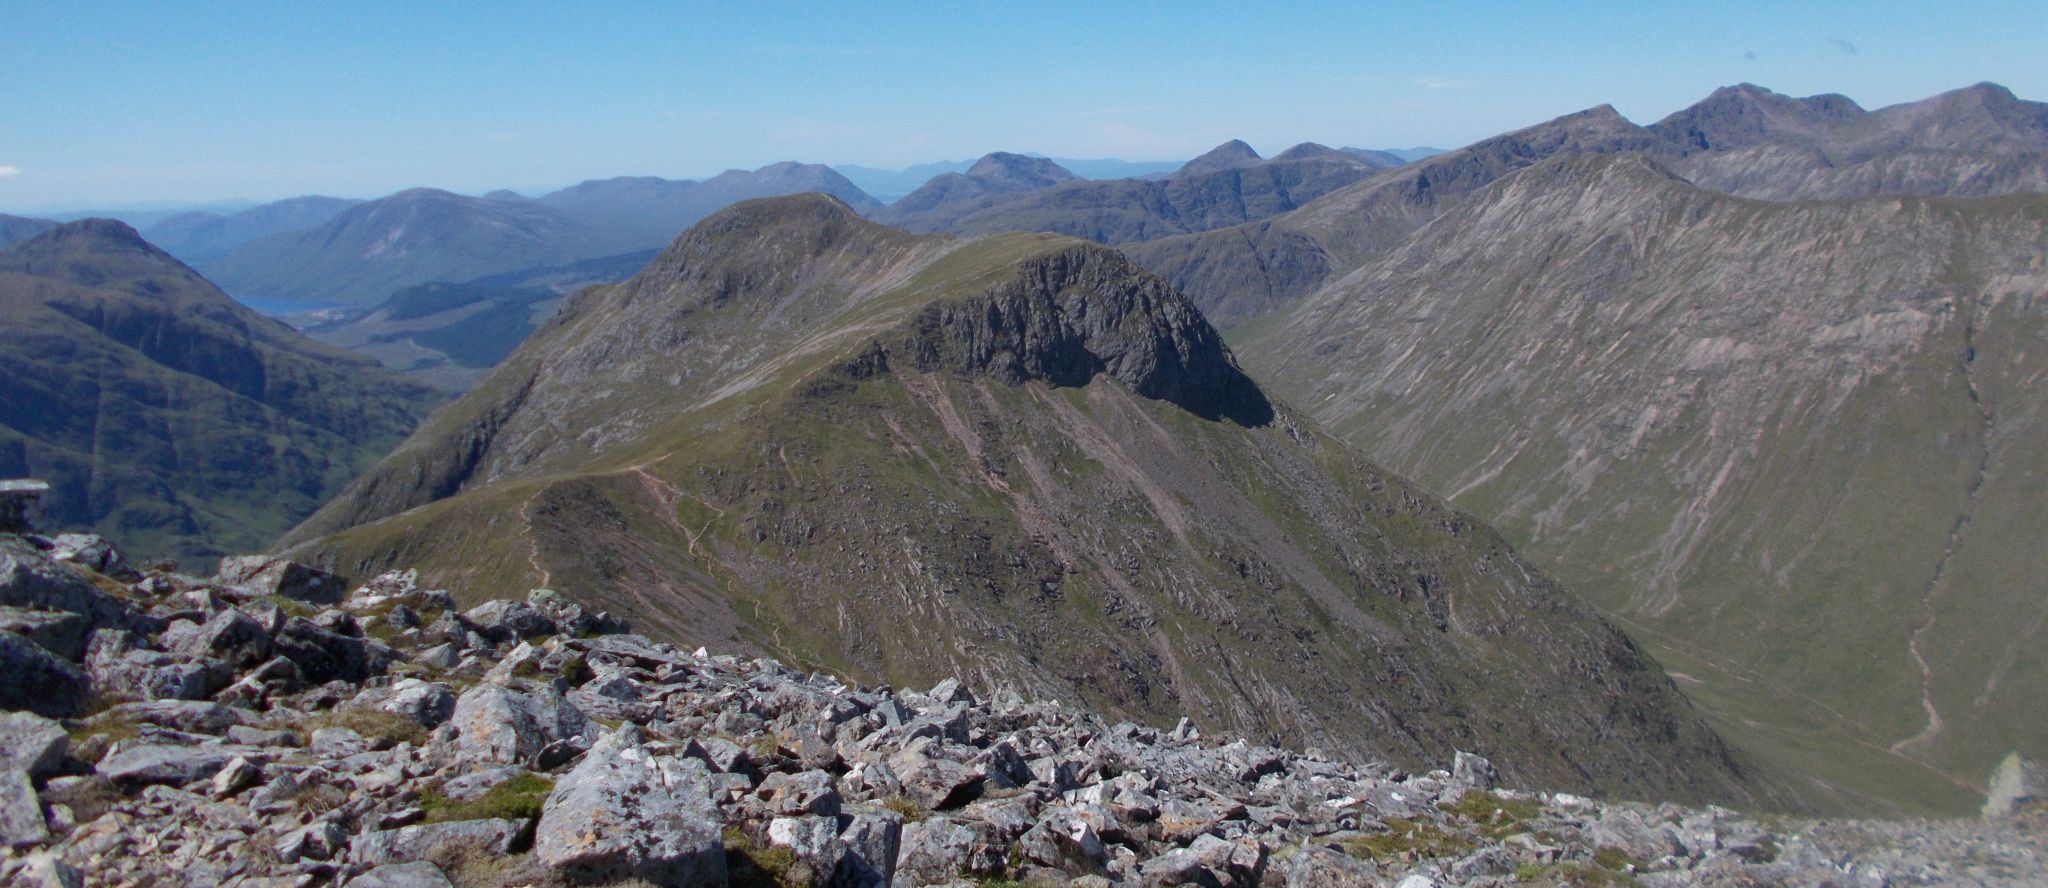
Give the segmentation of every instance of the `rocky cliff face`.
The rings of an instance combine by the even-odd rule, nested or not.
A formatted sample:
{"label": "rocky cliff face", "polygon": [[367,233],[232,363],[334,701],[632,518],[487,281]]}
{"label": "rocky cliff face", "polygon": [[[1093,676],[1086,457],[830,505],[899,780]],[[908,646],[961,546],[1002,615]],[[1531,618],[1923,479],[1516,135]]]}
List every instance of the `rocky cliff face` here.
{"label": "rocky cliff face", "polygon": [[[1482,749],[1507,772],[1555,786],[1737,798],[1750,791],[1738,764],[1641,652],[1477,525],[1357,457],[1258,392],[1187,301],[1107,248],[1030,234],[973,242],[911,237],[865,221],[826,197],[747,204],[705,221],[634,280],[583,294],[514,358],[287,541],[299,557],[370,574],[403,563],[474,589],[552,583],[675,641],[761,651],[869,681],[924,682],[955,674],[984,689],[1000,681],[1164,725],[1178,719],[1341,751],[1376,750],[1422,762],[1443,748]],[[1629,786],[1611,785],[1608,761],[1626,761]]]}
{"label": "rocky cliff face", "polygon": [[[1518,544],[1629,625],[1728,718],[1722,724],[1773,723],[1807,738],[1797,744],[1741,733],[1861,792],[1948,811],[1976,805],[1950,776],[1985,772],[2012,737],[2038,734],[2047,676],[2028,657],[2041,605],[2028,578],[2047,568],[2014,534],[2033,524],[2044,450],[2027,381],[2035,375],[2048,208],[2038,196],[1953,200],[1894,198],[1775,204],[1706,192],[1638,156],[1558,158],[1504,180],[1428,225],[1411,240],[1288,311],[1242,346],[1255,374],[1367,452],[1501,526]],[[1826,757],[1797,749],[1823,743]]]}
{"label": "rocky cliff face", "polygon": [[52,481],[51,517],[59,527],[125,534],[142,554],[208,563],[227,551],[250,549],[299,521],[407,433],[438,400],[431,392],[367,361],[317,343],[232,301],[201,277],[115,221],[89,220],[61,226],[0,255],[0,474],[37,474]]}
{"label": "rocky cliff face", "polygon": [[922,689],[864,686],[833,675],[660,642],[547,589],[467,608],[408,573],[383,574],[350,591],[334,577],[268,558],[234,559],[212,580],[159,572],[136,576],[105,541],[0,532],[0,807],[0,881],[25,887],[100,884],[533,886],[950,885],[1000,879],[1028,884],[1253,886],[1574,885],[1823,884],[1872,875],[1925,883],[2037,884],[2048,864],[2048,818],[2019,779],[1999,819],[1982,823],[1761,821],[1723,809],[1640,804],[1505,788],[1491,761],[1459,751],[1428,772],[1208,735],[1184,719],[1166,732],[1003,687],[979,694],[952,677]]}

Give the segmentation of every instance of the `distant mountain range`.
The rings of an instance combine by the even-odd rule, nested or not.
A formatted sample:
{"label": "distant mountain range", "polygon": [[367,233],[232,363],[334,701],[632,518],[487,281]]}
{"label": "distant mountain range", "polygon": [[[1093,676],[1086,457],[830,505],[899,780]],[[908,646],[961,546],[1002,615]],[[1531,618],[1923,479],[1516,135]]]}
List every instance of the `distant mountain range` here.
{"label": "distant mountain range", "polygon": [[[867,193],[885,203],[892,203],[925,185],[935,177],[948,173],[964,173],[978,161],[964,160],[919,164],[899,169],[886,169],[853,165],[833,165],[835,169]],[[1170,172],[1181,165],[1182,161],[1127,161],[1112,159],[1052,158],[1026,152],[1025,157],[1049,161],[1079,177],[1093,179],[1134,178]]]}
{"label": "distant mountain range", "polygon": [[1116,245],[1230,226],[1288,211],[1385,168],[1382,162],[1310,143],[1297,146],[1268,161],[1241,141],[1231,141],[1187,163],[1169,175],[1155,179],[1081,180],[1048,163],[1033,176],[1000,175],[1017,167],[1018,155],[990,155],[964,174],[944,174],[902,200],[874,214],[877,220],[915,232],[943,231],[964,235],[1043,230]]}
{"label": "distant mountain range", "polygon": [[177,214],[142,229],[143,235],[156,245],[191,265],[204,265],[220,260],[237,247],[261,237],[316,227],[364,201],[320,196],[303,196],[279,201],[228,214],[201,211]]}
{"label": "distant mountain range", "polygon": [[1505,769],[1544,785],[1662,797],[1755,799],[1742,767],[1641,652],[1481,527],[1363,460],[1258,389],[1190,303],[1107,247],[1028,233],[976,240],[913,236],[866,220],[836,198],[805,195],[744,203],[703,220],[628,282],[581,291],[507,361],[285,541],[295,557],[369,572],[402,558],[438,586],[479,590],[551,585],[678,643],[758,650],[864,681],[915,685],[945,671],[1168,724],[1179,718],[1338,751],[1412,758],[1449,747],[1482,749]]}
{"label": "distant mountain range", "polygon": [[[211,251],[193,261],[235,295],[269,306],[294,305],[307,308],[374,306],[403,288],[436,282],[456,282],[656,249],[703,215],[741,199],[806,191],[825,191],[866,209],[880,206],[842,177],[821,165],[778,163],[750,172],[732,171],[702,182],[633,177],[589,181],[530,200],[505,191],[484,199],[419,188],[346,207],[317,225],[248,239],[223,252]],[[227,218],[238,220],[256,213],[272,219],[286,214],[287,208],[272,204]]]}
{"label": "distant mountain range", "polygon": [[141,556],[177,558],[191,571],[208,572],[221,554],[255,550],[311,512],[399,440],[440,400],[432,391],[360,357],[311,341],[283,324],[245,308],[119,221],[88,220],[59,225],[0,254],[0,477],[43,477],[54,485],[46,504],[49,525],[113,534]]}
{"label": "distant mountain range", "polygon": [[0,249],[4,249],[37,236],[55,227],[60,224],[52,220],[31,218],[0,214]]}

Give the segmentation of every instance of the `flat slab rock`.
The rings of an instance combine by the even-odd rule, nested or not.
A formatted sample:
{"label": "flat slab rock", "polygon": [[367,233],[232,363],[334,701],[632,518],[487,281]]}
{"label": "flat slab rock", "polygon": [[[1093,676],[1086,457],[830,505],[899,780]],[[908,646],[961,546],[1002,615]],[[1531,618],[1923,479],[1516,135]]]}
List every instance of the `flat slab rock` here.
{"label": "flat slab rock", "polygon": [[720,814],[711,794],[708,772],[700,760],[650,753],[640,730],[630,723],[598,740],[580,763],[557,783],[545,804],[535,836],[536,860],[576,882],[640,878],[658,885],[724,885],[726,874]]}

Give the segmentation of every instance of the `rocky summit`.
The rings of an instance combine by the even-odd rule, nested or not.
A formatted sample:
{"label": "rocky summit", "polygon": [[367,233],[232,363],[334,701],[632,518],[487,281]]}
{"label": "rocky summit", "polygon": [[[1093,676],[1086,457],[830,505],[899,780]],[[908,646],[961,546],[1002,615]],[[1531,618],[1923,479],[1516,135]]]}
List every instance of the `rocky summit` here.
{"label": "rocky summit", "polygon": [[701,886],[1077,885],[1329,886],[2039,884],[2048,863],[2048,819],[2040,805],[2039,768],[2016,760],[1993,778],[2007,803],[1982,821],[1873,823],[1748,817],[1726,809],[1637,804],[1504,788],[1488,760],[1461,752],[1429,772],[1207,736],[1185,722],[1165,732],[1001,688],[982,697],[954,678],[920,690],[860,686],[826,674],[656,642],[547,589],[458,611],[455,596],[391,572],[345,592],[338,578],[272,558],[231,559],[213,579],[115,569],[120,553],[94,538],[95,559],[35,533],[0,534],[0,598],[9,616],[0,645],[0,882],[10,885]]}

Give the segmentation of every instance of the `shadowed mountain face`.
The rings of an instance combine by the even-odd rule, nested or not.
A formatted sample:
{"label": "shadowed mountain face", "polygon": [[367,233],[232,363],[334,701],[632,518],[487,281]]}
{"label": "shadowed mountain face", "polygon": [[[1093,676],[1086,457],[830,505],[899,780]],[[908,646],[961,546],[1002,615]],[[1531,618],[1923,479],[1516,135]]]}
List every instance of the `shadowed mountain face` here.
{"label": "shadowed mountain face", "polygon": [[1265,161],[1242,142],[1232,141],[1186,164],[1165,178],[1062,182],[1050,177],[1013,177],[1014,184],[1004,188],[970,187],[971,177],[940,177],[876,217],[911,231],[974,234],[1026,231],[1058,233],[1115,245],[1234,225],[1285,212],[1384,168],[1376,161],[1314,145],[1299,146],[1277,158]]}
{"label": "shadowed mountain face", "polygon": [[2033,382],[2043,375],[2041,298],[2048,290],[2048,195],[1947,199],[1886,197],[1779,204],[1731,197],[1696,187],[1639,155],[1557,157],[1477,191],[1389,252],[1251,330],[1240,347],[1260,379],[1366,453],[1497,525],[1524,550],[1638,633],[1739,742],[1836,784],[1850,803],[1873,797],[1916,810],[1969,811],[1980,775],[2012,749],[2048,752],[2048,662],[2037,656],[2047,619],[2037,578],[2048,574],[2048,556],[2034,541],[2048,493],[2048,421]]}
{"label": "shadowed mountain face", "polygon": [[1166,724],[1187,713],[1199,723],[1346,752],[1420,761],[1452,747],[1479,749],[1534,783],[1658,797],[1749,798],[1737,765],[1650,660],[1479,525],[1360,458],[1262,394],[1186,299],[1112,250],[1055,236],[1013,235],[966,242],[907,234],[863,220],[839,201],[811,195],[746,203],[705,219],[630,281],[581,292],[507,362],[284,541],[292,553],[359,572],[405,562],[435,581],[482,595],[546,584],[675,641],[763,651],[863,680],[913,684],[955,672],[982,686],[1013,685]]}
{"label": "shadowed mountain face", "polygon": [[28,240],[57,226],[57,221],[0,214],[0,251],[23,241]]}
{"label": "shadowed mountain face", "polygon": [[235,303],[211,284],[116,221],[88,220],[64,225],[0,254],[0,474],[50,479],[49,522],[62,529],[89,529],[119,538],[140,555],[178,557],[192,570],[207,570],[220,554],[257,548],[303,518],[406,434],[438,399],[429,391],[358,357],[320,345]]}
{"label": "shadowed mountain face", "polygon": [[1302,208],[1261,221],[1128,246],[1132,257],[1184,290],[1219,325],[1227,329],[1305,296],[1391,249],[1439,214],[1510,173],[1562,154],[1643,153],[1703,188],[1764,199],[1844,198],[1888,194],[1967,196],[2048,191],[2048,106],[2016,99],[2002,87],[1982,85],[1868,113],[1843,96],[1786,97],[1749,85],[1728,87],[1650,127],[1636,126],[1605,105],[1406,165],[1338,190]]}
{"label": "shadowed mountain face", "polygon": [[225,215],[208,212],[182,213],[149,225],[143,233],[148,240],[188,264],[202,266],[222,259],[236,247],[261,237],[316,227],[363,201],[319,196],[305,196],[280,201]]}

